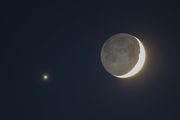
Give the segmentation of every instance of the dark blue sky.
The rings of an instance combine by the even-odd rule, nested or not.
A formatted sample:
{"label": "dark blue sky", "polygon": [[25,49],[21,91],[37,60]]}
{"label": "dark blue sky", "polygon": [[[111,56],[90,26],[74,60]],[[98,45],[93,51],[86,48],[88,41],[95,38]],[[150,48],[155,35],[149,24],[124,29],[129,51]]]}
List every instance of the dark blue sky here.
{"label": "dark blue sky", "polygon": [[[180,99],[179,63],[180,57],[179,53],[180,13],[179,3],[170,1],[158,1],[160,2],[144,1],[139,2],[131,1],[122,1],[116,2],[98,1],[94,2],[90,1],[46,1],[13,1],[1,3],[1,34],[0,38],[1,44],[1,91],[2,105],[2,120],[98,120],[137,120],[141,119],[146,120],[175,120],[179,119]],[[113,35],[121,32],[131,34],[139,38],[143,43],[146,49],[147,55],[147,59],[143,70],[135,76],[127,80],[117,79],[107,73],[101,64],[100,59],[100,53],[101,47],[107,38]],[[51,76],[48,82],[42,82],[41,75],[46,72]]]}

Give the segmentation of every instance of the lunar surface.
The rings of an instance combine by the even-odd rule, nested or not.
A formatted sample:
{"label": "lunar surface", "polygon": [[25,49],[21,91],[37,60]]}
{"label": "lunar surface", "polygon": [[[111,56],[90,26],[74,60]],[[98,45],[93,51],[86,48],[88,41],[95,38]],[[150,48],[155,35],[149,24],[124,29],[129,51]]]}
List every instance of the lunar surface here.
{"label": "lunar surface", "polygon": [[124,33],[121,33],[114,35],[107,40],[104,44],[101,51],[101,61],[103,65],[106,70],[107,71],[114,76],[121,78],[125,78],[130,77],[134,75],[139,72],[143,65],[145,61],[145,51],[143,46],[139,39],[131,35]]}

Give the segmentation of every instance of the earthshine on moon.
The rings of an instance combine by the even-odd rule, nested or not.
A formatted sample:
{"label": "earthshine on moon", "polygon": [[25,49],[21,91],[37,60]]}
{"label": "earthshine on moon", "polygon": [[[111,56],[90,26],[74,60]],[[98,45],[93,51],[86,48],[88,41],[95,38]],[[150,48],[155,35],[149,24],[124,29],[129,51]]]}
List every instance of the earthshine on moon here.
{"label": "earthshine on moon", "polygon": [[143,45],[139,39],[134,36],[124,33],[121,33],[114,35],[107,40],[104,44],[101,50],[101,61],[106,71],[107,71],[114,76],[120,78],[127,78],[133,76],[139,72],[143,66],[145,61],[145,49]]}

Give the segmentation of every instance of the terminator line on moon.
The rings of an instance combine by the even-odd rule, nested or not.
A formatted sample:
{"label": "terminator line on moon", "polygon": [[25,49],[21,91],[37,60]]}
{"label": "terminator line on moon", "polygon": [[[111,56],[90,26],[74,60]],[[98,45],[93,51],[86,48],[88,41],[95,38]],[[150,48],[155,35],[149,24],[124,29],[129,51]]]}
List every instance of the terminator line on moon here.
{"label": "terminator line on moon", "polygon": [[101,61],[106,71],[107,71],[114,76],[120,78],[127,78],[133,76],[139,72],[143,66],[145,61],[145,49],[143,45],[139,39],[131,35],[124,33],[118,33],[120,34],[116,34],[109,38],[104,44],[101,50]]}

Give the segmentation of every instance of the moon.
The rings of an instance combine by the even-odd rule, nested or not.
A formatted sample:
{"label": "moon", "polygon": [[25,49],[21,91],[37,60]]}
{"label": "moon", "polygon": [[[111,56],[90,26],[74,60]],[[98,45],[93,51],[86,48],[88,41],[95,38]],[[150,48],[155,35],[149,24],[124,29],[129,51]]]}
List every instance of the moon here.
{"label": "moon", "polygon": [[136,37],[126,33],[119,33],[114,35],[113,36],[106,40],[102,47],[101,52],[101,60],[102,64],[106,71],[110,73],[112,75],[119,78],[128,78],[133,76],[139,72],[142,68],[145,62],[145,56],[146,58],[145,49],[141,41],[137,38]]}

